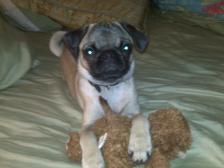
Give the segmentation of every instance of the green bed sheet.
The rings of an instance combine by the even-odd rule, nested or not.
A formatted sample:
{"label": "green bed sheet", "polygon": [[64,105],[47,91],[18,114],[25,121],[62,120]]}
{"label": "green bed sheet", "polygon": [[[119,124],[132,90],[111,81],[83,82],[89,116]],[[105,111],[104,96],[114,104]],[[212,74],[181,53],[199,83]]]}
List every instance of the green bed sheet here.
{"label": "green bed sheet", "polygon": [[[172,161],[172,168],[223,168],[224,164],[224,38],[214,32],[204,29],[189,22],[178,20],[174,18],[152,17],[149,26],[151,38],[151,43],[149,48],[145,54],[136,56],[137,62],[135,75],[141,110],[145,113],[150,113],[160,108],[176,107],[181,110],[188,121],[192,132],[193,142],[191,149],[187,153],[184,159],[179,158]],[[69,160],[66,155],[65,146],[70,131],[79,130],[80,126],[81,116],[80,110],[75,102],[72,102],[65,84],[61,76],[58,58],[54,57],[48,49],[48,45],[49,33],[28,33],[28,39],[33,48],[32,53],[40,60],[40,65],[33,69],[14,86],[0,92],[0,168],[78,168],[81,166]]]}

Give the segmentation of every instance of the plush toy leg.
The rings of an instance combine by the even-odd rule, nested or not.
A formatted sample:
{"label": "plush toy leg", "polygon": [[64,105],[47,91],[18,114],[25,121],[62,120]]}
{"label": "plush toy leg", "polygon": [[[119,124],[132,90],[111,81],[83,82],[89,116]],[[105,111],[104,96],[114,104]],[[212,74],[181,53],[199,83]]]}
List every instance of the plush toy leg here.
{"label": "plush toy leg", "polygon": [[78,132],[73,132],[69,134],[70,136],[69,142],[66,145],[67,151],[66,151],[70,159],[74,160],[75,161],[81,162],[82,155],[81,148],[79,141],[80,141],[80,137]]}

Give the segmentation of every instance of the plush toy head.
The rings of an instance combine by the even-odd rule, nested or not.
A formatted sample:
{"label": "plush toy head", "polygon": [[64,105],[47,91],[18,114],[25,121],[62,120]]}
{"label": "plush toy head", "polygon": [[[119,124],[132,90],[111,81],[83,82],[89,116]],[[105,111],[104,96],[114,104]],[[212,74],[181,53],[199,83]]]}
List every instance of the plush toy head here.
{"label": "plush toy head", "polygon": [[[151,132],[153,147],[153,151],[151,156],[145,164],[145,168],[168,168],[170,159],[174,159],[180,152],[184,154],[191,144],[191,135],[189,127],[184,117],[178,110],[174,109],[165,109],[163,110],[159,110],[155,112],[150,115],[149,120],[151,127]],[[131,123],[131,119],[117,114],[112,113],[108,113],[105,117],[100,119],[96,122],[92,128],[98,138],[106,133],[107,133],[107,137],[104,145],[102,149],[103,154],[106,164],[106,168],[132,168],[134,164],[128,155],[128,146],[130,131]],[[79,143],[79,132],[74,132],[70,134],[70,139],[67,145],[67,152],[69,157],[73,160],[77,161],[81,161],[81,149]]]}

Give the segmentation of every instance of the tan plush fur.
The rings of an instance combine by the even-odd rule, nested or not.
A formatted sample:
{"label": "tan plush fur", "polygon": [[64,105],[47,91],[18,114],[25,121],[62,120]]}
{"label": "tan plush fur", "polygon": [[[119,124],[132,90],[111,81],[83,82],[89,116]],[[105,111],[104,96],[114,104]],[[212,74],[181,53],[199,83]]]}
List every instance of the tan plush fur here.
{"label": "tan plush fur", "polygon": [[[175,109],[162,109],[164,110],[159,110],[151,114],[148,119],[151,124],[151,129],[153,148],[152,154],[149,160],[145,164],[145,168],[169,168],[169,161],[177,156],[179,152],[185,152],[190,147],[191,143],[191,133],[187,122],[182,113]],[[132,168],[134,164],[128,155],[128,142],[130,134],[131,119],[111,112],[108,106],[103,102],[103,106],[105,111],[107,111],[107,115],[99,120],[94,124],[92,128],[98,138],[106,133],[108,134],[106,141],[102,149],[106,164],[106,168]],[[79,132],[74,132],[70,134],[70,140],[67,145],[67,151],[68,155],[72,160],[79,161],[81,160],[81,149],[79,143]]]}

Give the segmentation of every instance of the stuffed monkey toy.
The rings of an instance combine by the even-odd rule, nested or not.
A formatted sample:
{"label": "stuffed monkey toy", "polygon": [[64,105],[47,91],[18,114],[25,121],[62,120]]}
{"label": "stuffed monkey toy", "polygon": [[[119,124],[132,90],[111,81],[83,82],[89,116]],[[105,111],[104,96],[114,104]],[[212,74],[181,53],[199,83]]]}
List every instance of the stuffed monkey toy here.
{"label": "stuffed monkey toy", "polygon": [[[170,160],[175,158],[180,154],[184,154],[190,147],[192,141],[191,138],[191,133],[187,122],[182,113],[175,109],[161,109],[163,110],[158,110],[150,115],[148,118],[151,126],[151,133],[153,148],[152,154],[151,155],[145,164],[144,162],[145,168],[170,168]],[[140,163],[134,163],[131,159],[128,154],[128,146],[131,124],[131,118],[117,114],[112,112],[104,100],[100,100],[106,112],[105,116],[97,121],[92,127],[92,130],[95,132],[96,136],[99,140],[99,147],[101,148],[107,168],[131,168],[135,165]],[[79,132],[71,132],[70,135],[70,139],[66,146],[68,155],[72,160],[81,162],[81,148],[79,142]]]}

